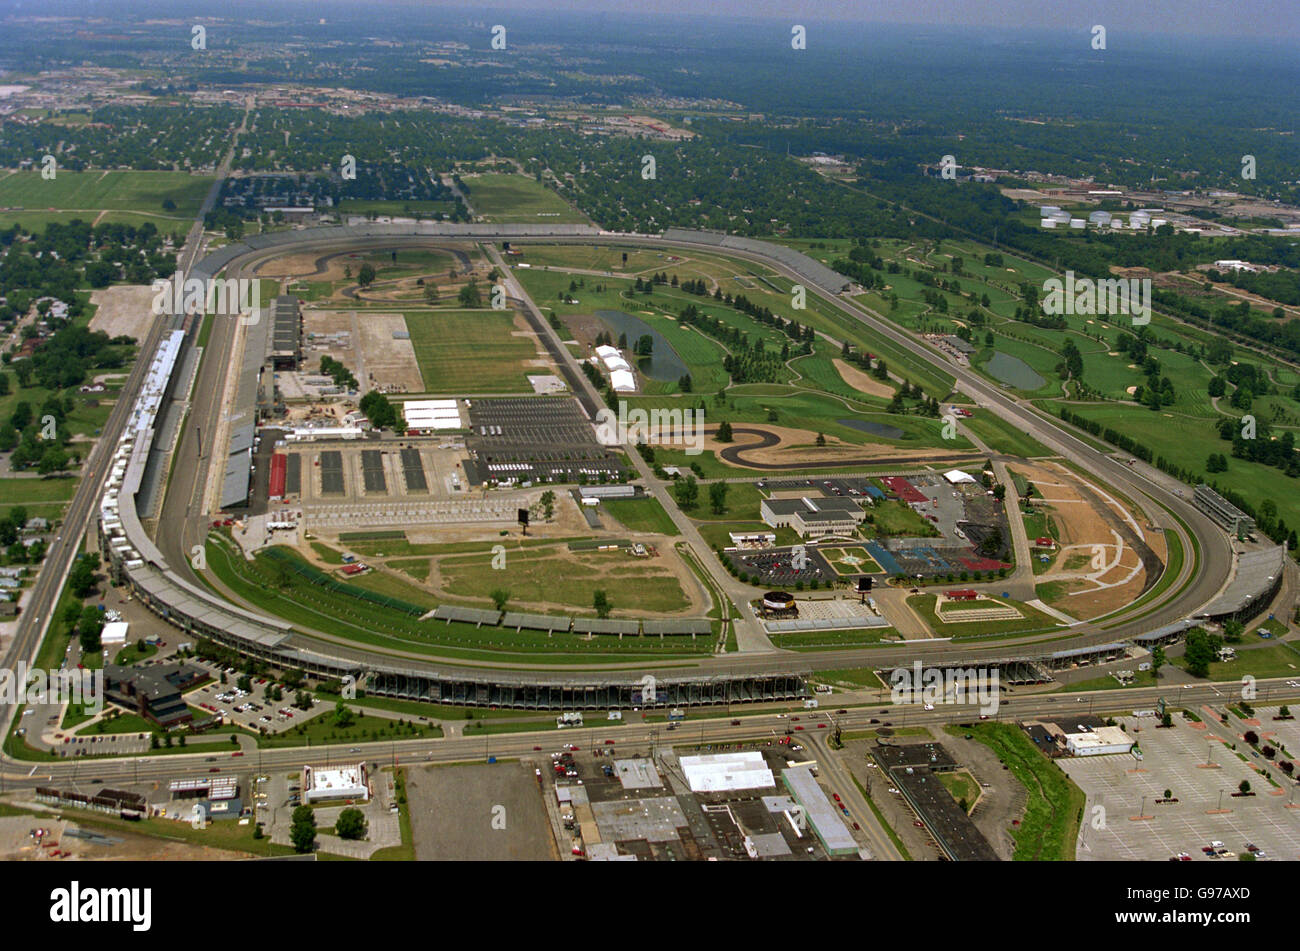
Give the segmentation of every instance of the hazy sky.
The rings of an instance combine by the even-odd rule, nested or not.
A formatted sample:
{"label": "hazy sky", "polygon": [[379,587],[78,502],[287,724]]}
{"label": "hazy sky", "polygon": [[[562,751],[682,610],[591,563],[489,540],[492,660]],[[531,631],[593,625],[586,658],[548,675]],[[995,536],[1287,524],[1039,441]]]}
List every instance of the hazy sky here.
{"label": "hazy sky", "polygon": [[[768,18],[824,20],[1063,29],[1105,25],[1108,31],[1125,29],[1144,32],[1263,37],[1300,36],[1300,0],[488,0],[486,8],[547,10],[596,10],[642,14],[704,14]],[[421,5],[463,7],[463,0],[447,2],[422,0]]]}

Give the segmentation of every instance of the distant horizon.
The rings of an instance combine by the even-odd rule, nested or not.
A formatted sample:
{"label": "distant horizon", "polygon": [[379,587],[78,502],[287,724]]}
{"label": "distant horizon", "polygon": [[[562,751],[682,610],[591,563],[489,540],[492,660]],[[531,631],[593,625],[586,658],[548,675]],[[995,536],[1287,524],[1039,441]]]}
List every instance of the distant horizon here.
{"label": "distant horizon", "polygon": [[[382,7],[407,8],[409,13],[460,13],[480,19],[506,13],[598,16],[606,18],[680,18],[686,21],[774,22],[978,30],[1011,30],[1088,33],[1094,24],[1104,25],[1114,42],[1122,42],[1123,35],[1279,42],[1300,38],[1300,21],[1295,0],[1151,0],[1137,5],[1128,0],[1098,0],[1056,8],[1037,0],[975,0],[959,5],[943,0],[713,0],[702,10],[696,0],[494,0],[489,6],[469,7],[464,0],[381,0]],[[205,16],[266,20],[282,15],[334,17],[345,11],[373,14],[373,5],[333,0],[228,0],[216,5],[204,0],[42,0],[0,0],[0,15],[42,17],[103,17],[125,10],[137,16]]]}

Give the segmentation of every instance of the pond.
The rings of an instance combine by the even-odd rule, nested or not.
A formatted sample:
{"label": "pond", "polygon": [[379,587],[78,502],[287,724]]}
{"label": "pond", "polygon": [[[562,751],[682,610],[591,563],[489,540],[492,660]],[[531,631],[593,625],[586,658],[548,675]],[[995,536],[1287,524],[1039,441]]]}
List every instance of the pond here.
{"label": "pond", "polygon": [[1019,358],[996,349],[992,357],[985,366],[985,370],[999,382],[1006,383],[1018,389],[1029,391],[1037,390],[1045,384],[1046,380],[1029,365]]}
{"label": "pond", "polygon": [[899,439],[905,436],[905,432],[897,427],[872,421],[854,418],[836,419],[839,424],[858,431],[890,439]]}
{"label": "pond", "polygon": [[[598,310],[595,315],[609,327],[616,343],[621,334],[626,334],[628,346],[624,353],[629,363],[634,363],[637,370],[654,380],[664,382],[675,382],[689,372],[686,364],[664,336],[640,318],[620,311]],[[640,336],[650,334],[653,341],[653,352],[650,358],[634,358],[630,351]]]}

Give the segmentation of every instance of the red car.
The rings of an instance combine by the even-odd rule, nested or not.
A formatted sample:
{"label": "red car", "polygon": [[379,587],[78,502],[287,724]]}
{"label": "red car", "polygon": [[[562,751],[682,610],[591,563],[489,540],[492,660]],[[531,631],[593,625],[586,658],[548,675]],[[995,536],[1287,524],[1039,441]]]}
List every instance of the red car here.
{"label": "red car", "polygon": [[532,751],[541,751],[542,747],[538,746],[534,746]]}
{"label": "red car", "polygon": [[832,795],[835,802],[841,802],[841,800],[838,794],[832,794]]}
{"label": "red car", "polygon": [[806,728],[802,725],[799,725],[794,728],[798,731],[802,731]]}
{"label": "red car", "polygon": [[603,741],[605,745],[613,745],[615,744],[615,740],[611,739],[607,739]]}
{"label": "red car", "polygon": [[818,728],[826,728],[826,724],[824,723],[821,723],[817,724]]}
{"label": "red car", "polygon": [[241,757],[244,755],[242,751],[238,751],[233,753],[232,754],[232,758],[237,757]]}
{"label": "red car", "polygon": [[209,773],[216,773],[220,772],[220,771],[219,767],[212,767],[208,769]]}

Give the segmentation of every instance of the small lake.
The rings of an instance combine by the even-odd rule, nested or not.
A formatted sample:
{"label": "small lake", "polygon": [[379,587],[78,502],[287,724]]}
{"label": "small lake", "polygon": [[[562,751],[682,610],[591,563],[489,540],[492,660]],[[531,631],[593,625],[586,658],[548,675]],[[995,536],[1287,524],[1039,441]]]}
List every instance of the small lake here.
{"label": "small lake", "polygon": [[839,424],[858,431],[890,439],[899,439],[905,436],[905,432],[897,427],[872,421],[855,418],[836,419]]}
{"label": "small lake", "polygon": [[[639,317],[619,311],[607,310],[597,310],[595,316],[609,327],[616,343],[621,334],[627,334],[628,347],[624,354],[625,358],[636,366],[637,370],[654,380],[664,382],[675,382],[688,372],[688,367],[664,336]],[[653,354],[649,359],[635,358],[630,351],[640,336],[650,334],[653,341]]]}
{"label": "small lake", "polygon": [[997,380],[1016,388],[1028,391],[1036,390],[1044,385],[1046,381],[1042,376],[1023,360],[999,350],[995,350],[992,357],[985,366],[985,370]]}

